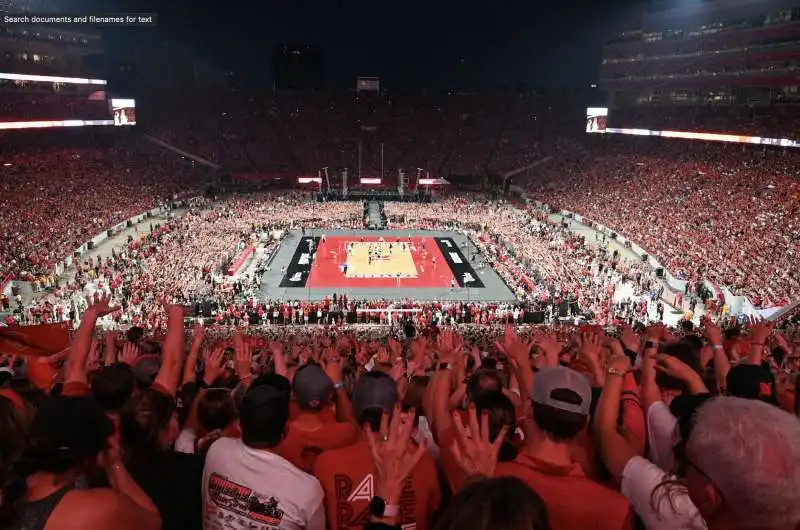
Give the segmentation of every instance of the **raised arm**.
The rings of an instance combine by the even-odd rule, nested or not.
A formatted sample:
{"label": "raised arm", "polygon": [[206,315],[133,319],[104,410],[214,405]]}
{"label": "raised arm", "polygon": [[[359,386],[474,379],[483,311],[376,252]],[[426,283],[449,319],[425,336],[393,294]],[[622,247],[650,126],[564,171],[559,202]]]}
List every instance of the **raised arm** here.
{"label": "raised arm", "polygon": [[627,375],[631,367],[630,360],[626,355],[615,355],[610,361],[600,399],[595,413],[594,426],[594,432],[599,445],[600,455],[607,469],[617,481],[621,481],[623,470],[630,459],[638,455],[637,451],[618,430],[618,418],[620,406],[620,400]]}
{"label": "raised arm", "polygon": [[185,341],[184,328],[184,310],[181,306],[164,303],[164,307],[168,316],[168,322],[167,335],[164,343],[161,367],[155,381],[154,385],[172,397],[176,395],[181,372],[181,366]]}
{"label": "raised arm", "polygon": [[90,304],[84,313],[81,323],[77,332],[66,364],[65,375],[65,390],[69,391],[77,386],[88,387],[86,366],[92,343],[92,339],[97,319],[118,309],[111,305],[111,296],[103,295]]}

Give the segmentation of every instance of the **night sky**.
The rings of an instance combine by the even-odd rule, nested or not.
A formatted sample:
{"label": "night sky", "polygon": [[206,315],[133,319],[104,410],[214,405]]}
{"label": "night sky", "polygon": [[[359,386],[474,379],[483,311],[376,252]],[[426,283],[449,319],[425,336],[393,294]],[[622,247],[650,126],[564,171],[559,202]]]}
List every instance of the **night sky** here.
{"label": "night sky", "polygon": [[196,54],[229,71],[252,86],[269,86],[271,78],[271,57],[276,45],[317,45],[324,56],[326,86],[332,88],[353,87],[356,75],[379,75],[383,86],[398,88],[488,90],[514,86],[549,89],[586,86],[596,80],[601,58],[601,44],[608,35],[627,25],[637,0],[564,0],[546,3],[539,0],[405,0],[399,3],[382,0],[292,0],[272,2],[209,2],[202,0],[110,0],[85,0],[85,4],[104,12],[153,12],[159,15],[158,29],[128,29],[104,31],[108,53],[122,55],[140,42],[167,39],[193,47]]}

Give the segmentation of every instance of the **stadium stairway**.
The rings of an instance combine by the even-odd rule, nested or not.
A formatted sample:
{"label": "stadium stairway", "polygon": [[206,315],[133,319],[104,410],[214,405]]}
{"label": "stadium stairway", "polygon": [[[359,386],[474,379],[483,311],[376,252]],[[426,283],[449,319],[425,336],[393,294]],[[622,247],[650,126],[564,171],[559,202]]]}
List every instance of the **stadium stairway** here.
{"label": "stadium stairway", "polygon": [[368,201],[366,206],[368,213],[368,225],[370,229],[380,229],[384,228],[383,220],[381,214],[381,207],[380,202],[376,201]]}

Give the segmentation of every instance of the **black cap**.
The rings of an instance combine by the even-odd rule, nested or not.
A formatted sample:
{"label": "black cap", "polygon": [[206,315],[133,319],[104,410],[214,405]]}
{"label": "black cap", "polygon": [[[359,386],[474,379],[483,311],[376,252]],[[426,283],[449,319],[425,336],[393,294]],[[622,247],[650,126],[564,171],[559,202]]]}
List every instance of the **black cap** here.
{"label": "black cap", "polygon": [[66,396],[50,397],[37,412],[31,424],[31,438],[46,440],[61,451],[67,452],[74,457],[93,457],[106,447],[106,441],[114,432],[114,426],[112,422],[106,415],[99,404],[89,397]]}
{"label": "black cap", "polygon": [[244,395],[242,399],[242,407],[243,409],[252,407],[256,409],[260,406],[264,405],[273,401],[282,400],[288,403],[289,397],[283,392],[274,386],[266,384],[263,384],[249,389]]}
{"label": "black cap", "polygon": [[726,377],[726,390],[730,396],[738,397],[748,399],[755,399],[773,404],[777,404],[777,395],[776,391],[775,380],[770,371],[758,365],[750,364],[740,364],[730,369]]}

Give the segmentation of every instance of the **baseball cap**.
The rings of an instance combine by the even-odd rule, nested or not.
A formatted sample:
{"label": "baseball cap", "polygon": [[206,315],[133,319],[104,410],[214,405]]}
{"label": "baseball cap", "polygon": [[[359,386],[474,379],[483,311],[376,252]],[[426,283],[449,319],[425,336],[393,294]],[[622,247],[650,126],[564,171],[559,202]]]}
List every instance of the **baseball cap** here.
{"label": "baseball cap", "polygon": [[250,388],[244,395],[242,399],[242,408],[251,407],[257,407],[276,400],[281,400],[288,401],[288,396],[279,389],[271,385],[265,384]]}
{"label": "baseball cap", "polygon": [[730,396],[738,397],[748,399],[755,399],[767,402],[773,404],[777,404],[777,394],[775,386],[775,380],[771,373],[759,365],[751,364],[740,364],[730,369],[726,377],[726,390]]}
{"label": "baseball cap", "polygon": [[47,440],[49,444],[67,453],[72,457],[83,458],[94,456],[106,447],[106,439],[114,433],[114,425],[101,408],[92,398],[83,396],[60,396],[49,398],[37,412],[31,424],[31,438]]}
{"label": "baseball cap", "polygon": [[[543,369],[537,372],[531,397],[533,402],[560,410],[588,416],[591,408],[592,394],[591,386],[587,378],[574,370],[561,366],[557,366]],[[558,390],[568,390],[577,394],[580,399],[580,403],[565,400],[563,396],[558,395]]]}
{"label": "baseball cap", "polygon": [[284,432],[286,424],[289,418],[289,397],[286,393],[271,385],[264,384],[248,389],[243,398],[239,412],[239,418],[243,441],[248,444],[255,442],[268,442],[273,445],[279,442],[279,438],[274,438],[278,434]]}
{"label": "baseball cap", "polygon": [[352,402],[355,411],[357,415],[367,409],[376,408],[380,408],[389,411],[393,409],[399,400],[399,396],[395,381],[385,373],[376,371],[365,373],[359,380],[354,388]]}
{"label": "baseball cap", "polygon": [[317,365],[307,365],[296,371],[293,381],[293,388],[296,402],[302,408],[317,408],[328,399],[334,387],[333,383],[329,376]]}

